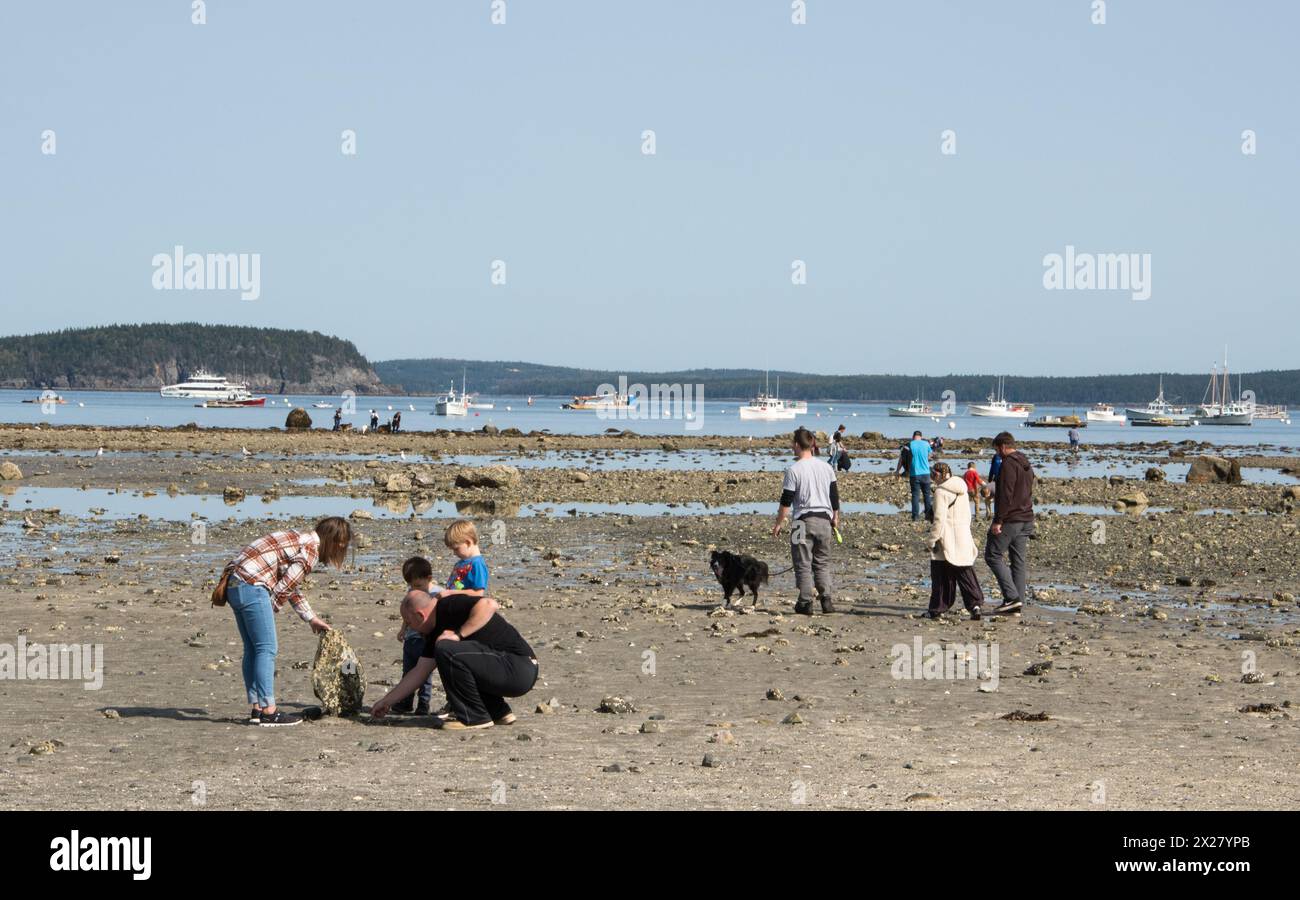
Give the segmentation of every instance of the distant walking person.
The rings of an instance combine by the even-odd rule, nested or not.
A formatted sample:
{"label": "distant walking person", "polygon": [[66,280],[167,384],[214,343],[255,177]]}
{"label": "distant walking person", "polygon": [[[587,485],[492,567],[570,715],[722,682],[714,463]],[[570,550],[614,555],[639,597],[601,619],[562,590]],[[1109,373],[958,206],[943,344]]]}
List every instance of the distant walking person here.
{"label": "distant walking person", "polygon": [[[1019,612],[1026,597],[1027,559],[1027,544],[1035,529],[1032,493],[1035,477],[1033,469],[1027,458],[1017,450],[1014,437],[1005,430],[994,438],[994,448],[1001,460],[995,484],[994,516],[985,545],[985,560],[997,579],[1004,601],[992,611],[998,614]],[[1005,559],[1009,555],[1010,567]]]}
{"label": "distant walking person", "polygon": [[814,435],[801,426],[794,432],[792,448],[797,460],[785,470],[777,517],[771,533],[777,538],[787,517],[793,516],[790,538],[792,559],[799,595],[795,608],[797,614],[812,615],[814,594],[820,600],[821,612],[834,613],[833,585],[829,569],[830,553],[840,516],[840,502],[834,468],[813,457]]}
{"label": "distant walking person", "polygon": [[[968,492],[968,499],[971,505],[972,519],[978,519],[981,496],[988,496],[985,487],[985,481],[978,473],[975,461],[970,461],[963,476]],[[988,512],[991,517],[992,512],[991,498],[988,502]]]}
{"label": "distant walking person", "polygon": [[379,427],[379,415],[377,410],[372,409],[371,411],[369,429],[371,433],[377,432]]}
{"label": "distant walking person", "polygon": [[1072,452],[1077,452],[1080,445],[1080,434],[1077,427],[1071,427],[1068,432],[1068,437],[1070,448]]}
{"label": "distant walking person", "polygon": [[401,411],[396,411],[391,419],[390,428],[391,433],[397,433],[400,431],[401,421]]}
{"label": "distant walking person", "polygon": [[920,430],[913,432],[913,438],[908,447],[910,454],[908,471],[911,494],[911,512],[913,521],[917,521],[920,516],[922,497],[924,501],[924,513],[926,521],[933,521],[933,496],[931,482],[930,456],[932,452],[931,444],[922,437]]}
{"label": "distant walking person", "polygon": [[842,439],[844,432],[844,426],[842,425],[832,434],[829,450],[828,463],[837,471],[839,471],[838,463],[841,455],[844,451],[842,443]]}
{"label": "distant walking person", "polygon": [[963,478],[954,476],[946,463],[937,463],[933,470],[937,481],[934,522],[928,537],[932,591],[926,617],[937,618],[953,606],[959,588],[966,609],[973,620],[979,620],[984,599],[974,569],[977,551],[971,532],[971,517],[968,484]]}
{"label": "distant walking person", "polygon": [[341,428],[342,414],[342,408],[340,407],[335,410],[333,417],[333,430],[338,432]]}

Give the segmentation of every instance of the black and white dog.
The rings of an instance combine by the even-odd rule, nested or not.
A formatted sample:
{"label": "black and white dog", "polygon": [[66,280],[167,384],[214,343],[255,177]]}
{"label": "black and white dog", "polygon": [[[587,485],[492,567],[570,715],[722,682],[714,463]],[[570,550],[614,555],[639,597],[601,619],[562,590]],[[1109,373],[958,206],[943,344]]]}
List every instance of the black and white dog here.
{"label": "black and white dog", "polygon": [[758,603],[758,585],[768,583],[769,571],[767,564],[751,556],[731,553],[727,551],[713,551],[711,555],[710,567],[723,589],[725,601],[724,608],[730,608],[732,592],[739,589],[738,599],[743,598],[746,585],[750,589],[755,607]]}

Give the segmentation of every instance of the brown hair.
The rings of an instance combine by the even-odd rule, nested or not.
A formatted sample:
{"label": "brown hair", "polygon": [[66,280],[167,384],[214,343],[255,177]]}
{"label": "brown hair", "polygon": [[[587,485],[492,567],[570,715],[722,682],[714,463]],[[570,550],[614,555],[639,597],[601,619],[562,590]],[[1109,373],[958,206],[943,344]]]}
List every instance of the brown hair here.
{"label": "brown hair", "polygon": [[946,481],[952,477],[952,473],[949,464],[942,462],[938,462],[933,467],[934,474],[941,480]]}
{"label": "brown hair", "polygon": [[420,556],[413,556],[404,562],[402,568],[403,579],[408,585],[418,579],[432,579],[433,571],[430,561]]}
{"label": "brown hair", "polygon": [[445,532],[444,541],[449,549],[467,541],[478,544],[478,535],[476,527],[472,521],[465,519],[460,519],[448,526]]}
{"label": "brown hair", "polygon": [[313,529],[320,540],[319,560],[338,568],[345,561],[352,538],[352,527],[345,518],[334,516],[320,520]]}
{"label": "brown hair", "polygon": [[803,450],[811,450],[815,443],[814,435],[807,428],[801,427],[795,430],[792,438],[793,444]]}
{"label": "brown hair", "polygon": [[1016,444],[1014,436],[1009,431],[1003,431],[993,438],[993,445],[997,447],[1015,448]]}

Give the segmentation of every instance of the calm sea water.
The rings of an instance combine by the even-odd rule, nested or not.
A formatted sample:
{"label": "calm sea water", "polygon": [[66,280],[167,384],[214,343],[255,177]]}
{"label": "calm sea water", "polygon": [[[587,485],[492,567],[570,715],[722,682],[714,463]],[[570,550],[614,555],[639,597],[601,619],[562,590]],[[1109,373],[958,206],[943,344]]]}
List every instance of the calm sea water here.
{"label": "calm sea water", "polygon": [[[611,428],[649,435],[692,435],[765,436],[788,432],[798,425],[829,432],[844,423],[850,436],[873,430],[895,437],[909,436],[913,429],[950,438],[986,437],[1008,427],[1034,440],[1068,443],[1064,429],[1023,429],[1018,421],[970,417],[962,404],[959,414],[939,421],[890,417],[884,404],[809,404],[809,413],[789,422],[740,421],[737,402],[706,401],[693,419],[601,416],[597,411],[573,411],[560,408],[568,398],[536,397],[530,408],[525,397],[482,398],[495,404],[494,410],[471,410],[467,417],[434,416],[430,397],[366,396],[356,398],[356,413],[343,417],[358,430],[369,422],[369,410],[376,408],[383,423],[400,409],[403,431],[418,432],[438,429],[477,430],[485,425],[572,434],[599,434]],[[317,428],[331,428],[334,408],[313,409],[313,402],[340,404],[338,396],[306,395],[268,396],[266,408],[199,409],[193,400],[166,399],[153,392],[61,391],[68,404],[44,408],[38,403],[22,403],[38,397],[40,392],[4,390],[0,392],[0,422],[103,426],[177,426],[192,422],[204,427],[262,428],[283,426],[288,411],[297,405],[306,408]],[[1300,446],[1300,419],[1292,426],[1276,420],[1261,420],[1248,427],[1145,428],[1091,423],[1082,433],[1084,443],[1125,443],[1191,440],[1247,446],[1263,446],[1294,453]],[[1082,408],[1039,406],[1033,415],[1084,413]]]}

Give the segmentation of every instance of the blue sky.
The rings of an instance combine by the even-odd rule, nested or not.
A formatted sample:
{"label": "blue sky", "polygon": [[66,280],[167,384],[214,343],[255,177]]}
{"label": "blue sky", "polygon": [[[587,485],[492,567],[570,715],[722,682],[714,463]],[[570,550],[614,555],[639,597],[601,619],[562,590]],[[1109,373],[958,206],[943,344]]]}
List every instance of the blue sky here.
{"label": "blue sky", "polygon": [[[198,321],[312,328],[349,338],[372,359],[430,356],[524,360],[625,370],[749,366],[824,372],[1069,374],[1205,370],[1229,343],[1234,369],[1295,368],[1295,210],[1300,207],[1300,119],[1296,114],[1298,4],[1114,0],[1093,26],[1090,0],[976,2],[807,0],[807,25],[791,25],[790,0],[506,0],[507,24],[491,25],[491,0],[331,2],[209,0],[206,26],[191,25],[190,1],[48,2],[0,5],[0,245],[5,334],[111,322]],[[180,244],[188,251],[260,253],[261,297],[245,302],[235,292],[153,290],[151,258]],[[1126,291],[1045,291],[1042,258],[1069,245],[1084,253],[1151,253],[1152,298],[1135,302]],[[340,152],[342,130],[356,130],[357,155]],[[794,259],[808,264],[807,285],[790,284]],[[1243,129],[1257,132],[1258,153],[1241,153]],[[490,284],[494,259],[506,261],[506,285]],[[44,130],[56,131],[57,154],[40,153]],[[940,153],[944,130],[956,131],[956,155]],[[644,129],[656,131],[656,155],[641,153]]]}

